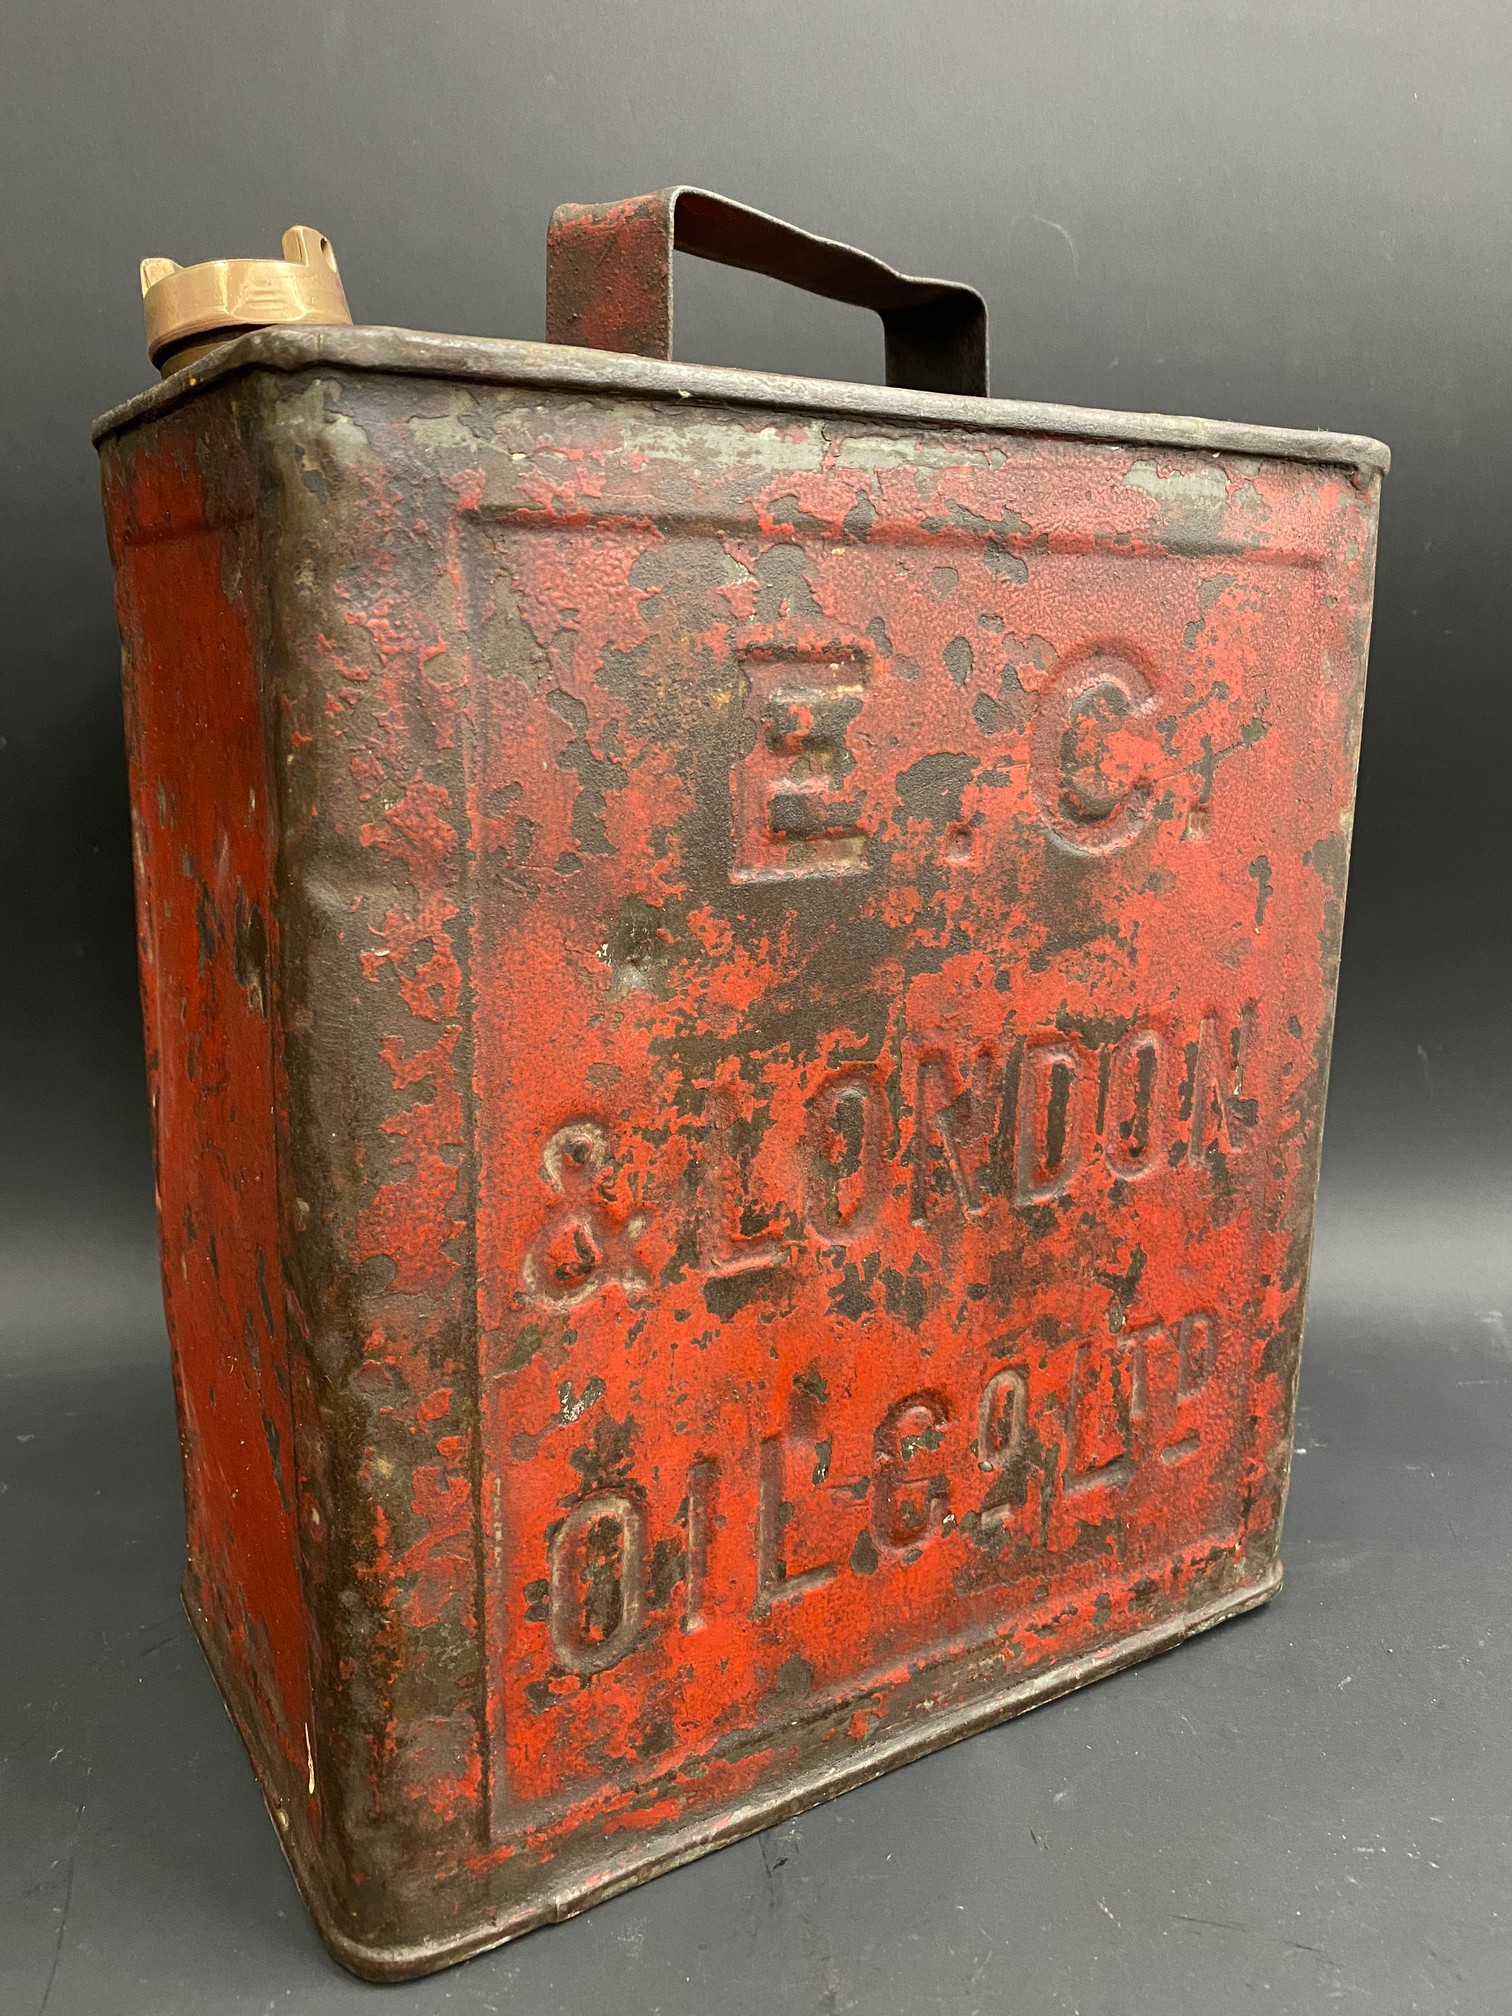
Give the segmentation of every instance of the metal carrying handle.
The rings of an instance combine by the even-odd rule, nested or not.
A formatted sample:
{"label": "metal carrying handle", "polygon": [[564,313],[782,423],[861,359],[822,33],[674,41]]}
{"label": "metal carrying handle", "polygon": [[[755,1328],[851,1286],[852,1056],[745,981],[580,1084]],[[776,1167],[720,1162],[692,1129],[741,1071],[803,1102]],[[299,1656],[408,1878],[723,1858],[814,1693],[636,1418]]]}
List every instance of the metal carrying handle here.
{"label": "metal carrying handle", "polygon": [[883,323],[887,385],[980,397],[988,392],[987,317],[984,299],[973,289],[958,283],[904,275],[864,252],[814,235],[706,190],[677,186],[607,205],[561,205],[553,214],[547,240],[547,341],[670,360],[672,354],[674,250],[757,273],[830,299],[875,310]]}

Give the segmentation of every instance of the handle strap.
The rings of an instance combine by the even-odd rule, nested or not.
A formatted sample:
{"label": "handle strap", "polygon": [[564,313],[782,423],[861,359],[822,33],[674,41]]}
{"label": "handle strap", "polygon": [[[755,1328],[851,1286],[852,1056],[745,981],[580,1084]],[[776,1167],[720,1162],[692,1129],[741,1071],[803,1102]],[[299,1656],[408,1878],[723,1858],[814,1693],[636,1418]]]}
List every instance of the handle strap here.
{"label": "handle strap", "polygon": [[547,252],[547,341],[667,359],[672,355],[674,250],[761,274],[830,299],[874,310],[883,322],[887,385],[982,397],[988,392],[986,304],[975,290],[958,283],[908,276],[855,248],[819,237],[705,190],[676,186],[643,196],[604,205],[562,205],[551,218]]}

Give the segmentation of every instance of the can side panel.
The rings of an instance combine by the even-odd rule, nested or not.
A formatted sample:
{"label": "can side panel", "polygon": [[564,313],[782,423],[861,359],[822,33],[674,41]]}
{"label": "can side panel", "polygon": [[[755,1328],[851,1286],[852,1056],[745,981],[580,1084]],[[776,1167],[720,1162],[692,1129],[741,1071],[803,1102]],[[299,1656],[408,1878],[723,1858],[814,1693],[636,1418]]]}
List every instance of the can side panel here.
{"label": "can side panel", "polygon": [[269,1800],[287,1805],[306,1784],[311,1702],[296,1517],[296,1461],[281,1274],[272,1100],[270,805],[255,658],[257,535],[239,443],[218,400],[103,445],[102,480],[122,644],[141,978],[153,1128],[165,1311],[173,1355],[185,1489],[188,1551],[185,1598],[197,1628],[236,1687],[239,1717],[261,1756]]}
{"label": "can side panel", "polygon": [[1277,1214],[1278,1255],[1273,1318],[1258,1364],[1274,1396],[1268,1464],[1274,1501],[1274,1548],[1279,1556],[1293,1465],[1296,1411],[1309,1292],[1355,814],[1377,562],[1382,472],[1356,481],[1335,531],[1328,571],[1320,581],[1324,674],[1313,696],[1308,720],[1313,735],[1316,788],[1325,807],[1332,792],[1337,806],[1334,824],[1315,819],[1316,835],[1301,855],[1314,903],[1308,963],[1316,947],[1316,1025],[1303,1023],[1304,1038],[1311,1036],[1311,1068],[1301,1073],[1288,1101],[1285,1147],[1294,1158],[1286,1208]]}
{"label": "can side panel", "polygon": [[[395,1893],[432,1892],[437,1869],[464,1869],[484,1839],[487,1731],[480,1606],[469,971],[472,864],[463,773],[467,694],[450,624],[449,525],[378,461],[336,384],[255,378],[236,388],[258,459],[272,764],[279,796],[277,995],[282,1049],[277,1099],[292,1340],[313,1404],[309,1485],[316,1511],[307,1557],[318,1655],[316,1781],[327,1834],[297,1865],[323,1896],[323,1926],[353,1940],[373,1939],[392,1921]],[[441,1907],[463,1922],[483,1907],[458,1896]]]}

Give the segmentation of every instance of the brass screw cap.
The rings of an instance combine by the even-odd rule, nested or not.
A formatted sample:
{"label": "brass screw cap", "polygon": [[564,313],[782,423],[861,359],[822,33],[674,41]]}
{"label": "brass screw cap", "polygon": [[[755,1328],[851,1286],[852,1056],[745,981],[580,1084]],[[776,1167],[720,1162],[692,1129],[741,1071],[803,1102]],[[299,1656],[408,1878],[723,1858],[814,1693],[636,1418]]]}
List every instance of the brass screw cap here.
{"label": "brass screw cap", "polygon": [[283,260],[238,258],[181,267],[167,257],[142,260],[141,281],[149,357],[165,377],[248,329],[272,325],[351,324],[352,319],[329,240],[311,227],[293,226],[282,235]]}

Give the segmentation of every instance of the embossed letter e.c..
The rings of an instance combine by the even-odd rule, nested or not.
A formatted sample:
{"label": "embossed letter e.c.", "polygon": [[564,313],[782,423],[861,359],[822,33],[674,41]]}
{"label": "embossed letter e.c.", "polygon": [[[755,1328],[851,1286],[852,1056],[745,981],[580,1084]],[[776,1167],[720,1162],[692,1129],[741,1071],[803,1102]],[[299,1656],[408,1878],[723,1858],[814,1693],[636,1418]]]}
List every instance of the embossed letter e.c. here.
{"label": "embossed letter e.c.", "polygon": [[1139,836],[1150,816],[1153,787],[1148,758],[1134,755],[1129,724],[1152,712],[1156,696],[1150,680],[1125,647],[1097,644],[1072,653],[1058,666],[1040,699],[1031,737],[1030,784],[1041,816],[1052,837],[1078,854],[1106,854],[1125,847]]}
{"label": "embossed letter e.c.", "polygon": [[869,658],[864,646],[849,644],[799,646],[753,641],[738,654],[743,688],[742,748],[731,770],[732,855],[731,876],[734,881],[785,881],[850,874],[866,868],[867,829],[858,795],[849,783],[855,760],[847,742],[848,728],[862,708]]}

